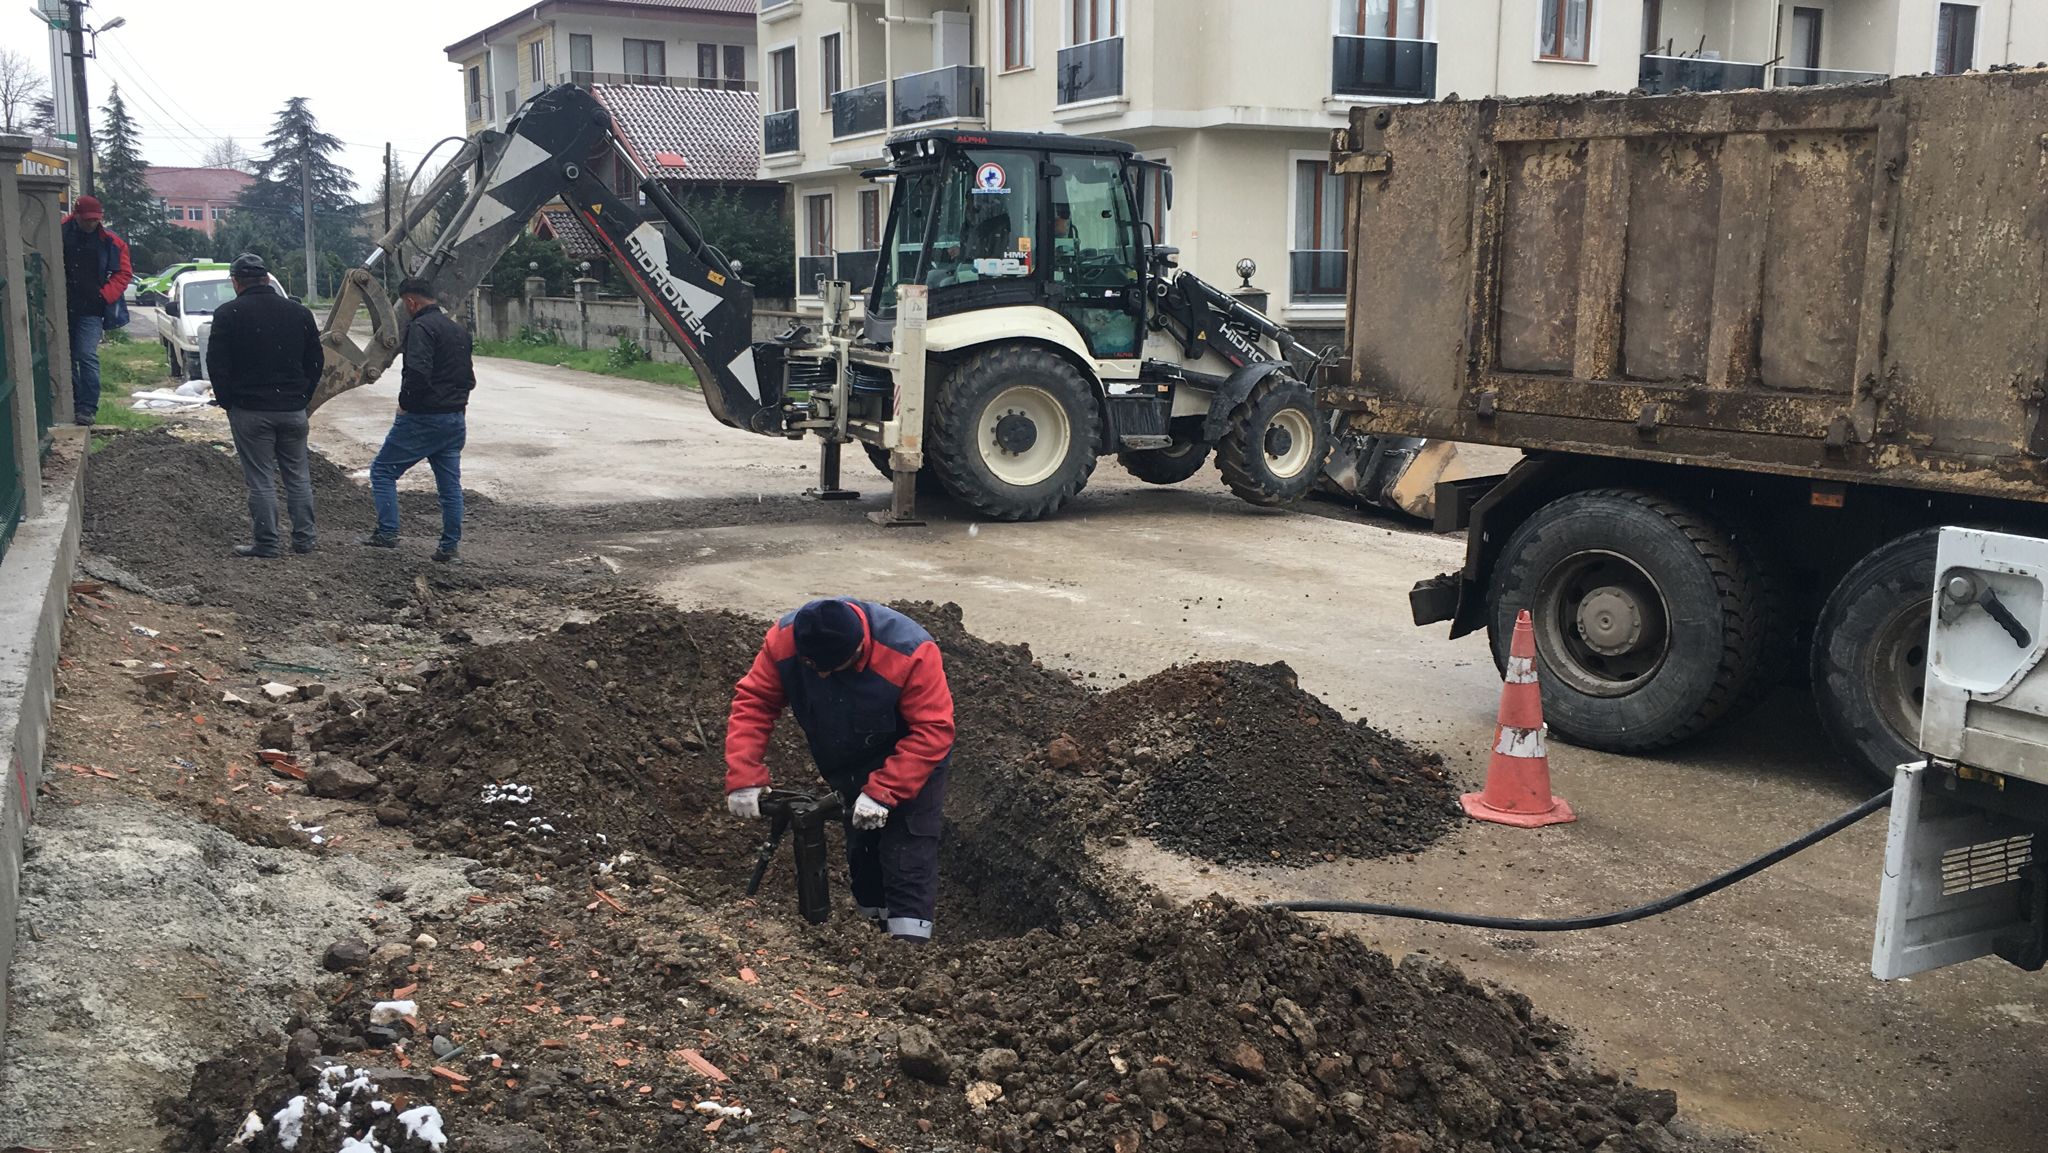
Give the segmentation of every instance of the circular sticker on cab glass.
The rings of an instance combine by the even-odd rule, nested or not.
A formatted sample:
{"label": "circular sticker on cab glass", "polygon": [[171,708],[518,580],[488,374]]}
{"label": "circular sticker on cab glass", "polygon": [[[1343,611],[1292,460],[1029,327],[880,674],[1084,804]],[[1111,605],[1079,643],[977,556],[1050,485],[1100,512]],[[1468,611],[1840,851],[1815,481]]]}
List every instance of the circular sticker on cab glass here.
{"label": "circular sticker on cab glass", "polygon": [[999,163],[987,162],[980,165],[975,174],[974,192],[986,194],[1002,194],[1008,192],[1006,171]]}

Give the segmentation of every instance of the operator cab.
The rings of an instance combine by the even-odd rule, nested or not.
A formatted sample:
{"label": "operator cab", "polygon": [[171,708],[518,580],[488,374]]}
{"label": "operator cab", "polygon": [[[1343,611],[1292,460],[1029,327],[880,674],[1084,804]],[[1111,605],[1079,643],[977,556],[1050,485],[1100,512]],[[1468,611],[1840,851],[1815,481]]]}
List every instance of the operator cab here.
{"label": "operator cab", "polygon": [[865,336],[877,345],[892,343],[897,284],[919,283],[929,287],[931,317],[1013,306],[1052,308],[1073,323],[1095,357],[1106,360],[1139,358],[1145,335],[1144,225],[1133,193],[1135,169],[1147,165],[1127,143],[1061,135],[935,130],[907,134],[889,142],[892,165],[869,176],[894,176],[895,186],[874,285],[868,286]]}

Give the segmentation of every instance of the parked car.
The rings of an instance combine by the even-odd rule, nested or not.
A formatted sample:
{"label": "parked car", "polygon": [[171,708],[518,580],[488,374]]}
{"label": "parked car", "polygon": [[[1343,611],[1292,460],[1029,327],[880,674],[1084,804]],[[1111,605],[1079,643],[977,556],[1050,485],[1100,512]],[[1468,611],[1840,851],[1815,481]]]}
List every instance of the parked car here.
{"label": "parked car", "polygon": [[176,278],[186,272],[204,270],[228,270],[229,264],[208,260],[194,260],[174,264],[151,276],[137,278],[131,283],[136,293],[135,299],[147,304],[161,304],[168,296]]}
{"label": "parked car", "polygon": [[[186,271],[173,279],[162,307],[163,319],[158,327],[171,376],[181,380],[206,379],[205,345],[210,333],[213,312],[237,295],[226,266],[215,269]],[[283,296],[284,288],[273,275],[269,283]]]}

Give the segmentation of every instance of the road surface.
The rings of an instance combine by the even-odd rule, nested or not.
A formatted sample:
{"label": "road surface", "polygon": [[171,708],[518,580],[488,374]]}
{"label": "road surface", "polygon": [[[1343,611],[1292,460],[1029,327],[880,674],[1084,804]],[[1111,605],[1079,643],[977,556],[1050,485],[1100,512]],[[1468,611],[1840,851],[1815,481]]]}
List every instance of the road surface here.
{"label": "road surface", "polygon": [[[930,528],[883,531],[862,515],[882,505],[880,483],[859,503],[789,506],[786,498],[808,484],[816,449],[718,427],[694,394],[508,362],[481,362],[465,464],[467,483],[501,499],[577,507],[635,500],[752,497],[780,503],[765,522],[633,535],[606,544],[628,574],[679,605],[776,613],[822,593],[956,601],[982,636],[1029,644],[1044,659],[1105,684],[1190,658],[1288,662],[1330,704],[1440,752],[1475,787],[1491,743],[1499,683],[1482,641],[1412,628],[1405,593],[1416,579],[1457,567],[1463,543],[1327,506],[1308,516],[1254,509],[1228,497],[1212,472],[1173,490],[1139,485],[1106,461],[1088,491],[1057,520],[1031,525],[975,524],[950,507],[929,507]],[[2038,1151],[2048,1096],[2048,983],[1989,960],[1891,985],[1875,983],[1867,971],[1884,827],[1881,816],[1736,889],[1648,923],[1589,933],[1525,936],[1361,920],[1346,925],[1392,954],[1423,949],[1522,990],[1612,1066],[1678,1090],[1688,1116],[1762,1133],[1775,1149],[1810,1151],[1958,1148],[1987,1153]],[[1832,761],[1803,697],[1789,690],[1752,718],[1667,756],[1637,760],[1553,745],[1555,784],[1581,814],[1578,823],[1531,833],[1471,824],[1417,857],[1292,870],[1212,871],[1141,845],[1127,850],[1127,863],[1174,893],[1373,899],[1506,915],[1558,915],[1623,908],[1683,887],[1815,827],[1874,791],[1873,784]],[[344,460],[367,461],[390,418],[396,378],[331,403],[316,420],[316,446]],[[846,475],[866,484],[866,462],[851,458]]]}

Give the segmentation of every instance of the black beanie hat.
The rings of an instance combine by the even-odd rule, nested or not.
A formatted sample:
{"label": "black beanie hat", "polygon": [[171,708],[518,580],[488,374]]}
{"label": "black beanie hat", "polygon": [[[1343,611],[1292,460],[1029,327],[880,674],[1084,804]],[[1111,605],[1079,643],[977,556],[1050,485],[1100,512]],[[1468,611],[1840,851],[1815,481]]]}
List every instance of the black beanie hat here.
{"label": "black beanie hat", "polygon": [[793,631],[797,654],[820,670],[835,670],[848,663],[859,651],[865,639],[865,630],[859,614],[842,599],[825,599],[811,602],[800,609],[794,618]]}

